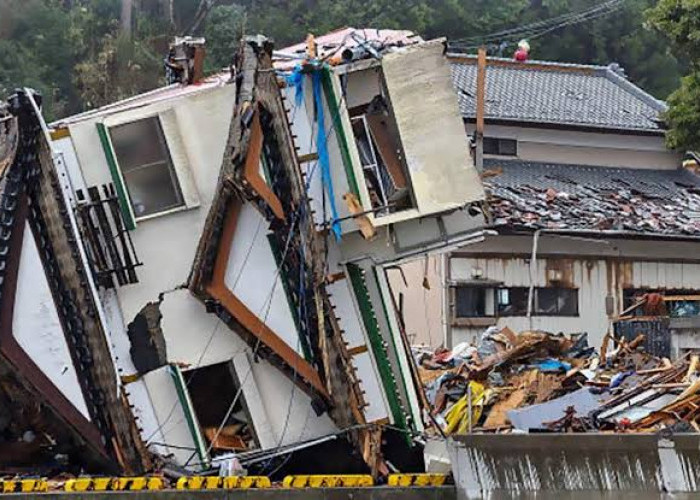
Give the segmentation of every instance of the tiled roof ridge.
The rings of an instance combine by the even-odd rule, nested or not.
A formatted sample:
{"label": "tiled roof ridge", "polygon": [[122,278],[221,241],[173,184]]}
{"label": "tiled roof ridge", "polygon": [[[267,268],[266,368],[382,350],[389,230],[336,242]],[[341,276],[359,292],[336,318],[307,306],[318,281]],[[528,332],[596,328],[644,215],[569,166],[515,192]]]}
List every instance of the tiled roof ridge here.
{"label": "tiled roof ridge", "polygon": [[[641,100],[658,111],[663,112],[667,110],[667,106],[665,102],[654,97],[632,82],[625,76],[621,75],[614,67],[618,64],[612,61],[607,65],[600,65],[541,60],[516,61],[510,58],[488,56],[487,61],[496,63],[500,66],[516,69],[550,71],[574,71],[579,70],[584,73],[593,74],[604,77]],[[476,65],[477,56],[471,54],[451,53],[446,54],[448,58]]]}

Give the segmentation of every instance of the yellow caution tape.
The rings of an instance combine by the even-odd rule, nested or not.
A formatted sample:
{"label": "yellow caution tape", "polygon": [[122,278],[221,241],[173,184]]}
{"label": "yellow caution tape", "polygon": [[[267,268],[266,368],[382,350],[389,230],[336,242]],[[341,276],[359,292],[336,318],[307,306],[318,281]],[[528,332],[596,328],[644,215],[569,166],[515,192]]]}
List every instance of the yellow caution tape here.
{"label": "yellow caution tape", "polygon": [[271,487],[271,482],[269,478],[264,476],[233,476],[223,477],[213,476],[209,477],[197,476],[183,477],[179,478],[176,484],[176,488],[180,490],[192,490],[231,489],[267,488]]}
{"label": "yellow caution tape", "polygon": [[17,493],[24,492],[22,493],[37,492],[44,492],[48,491],[48,482],[44,479],[27,479],[23,480],[0,480],[0,492],[5,493]]}
{"label": "yellow caution tape", "polygon": [[390,474],[388,478],[388,486],[400,487],[419,486],[441,486],[445,484],[448,476],[445,474],[423,473],[417,473],[415,474]]}
{"label": "yellow caution tape", "polygon": [[116,478],[103,477],[99,478],[80,478],[67,480],[64,485],[64,490],[70,492],[101,491],[129,491],[152,490],[160,490],[164,488],[164,483],[162,478],[154,477],[124,477]]}
{"label": "yellow caution tape", "polygon": [[295,475],[293,476],[286,476],[283,481],[283,486],[287,488],[312,488],[335,487],[365,487],[374,485],[373,478],[369,475]]}

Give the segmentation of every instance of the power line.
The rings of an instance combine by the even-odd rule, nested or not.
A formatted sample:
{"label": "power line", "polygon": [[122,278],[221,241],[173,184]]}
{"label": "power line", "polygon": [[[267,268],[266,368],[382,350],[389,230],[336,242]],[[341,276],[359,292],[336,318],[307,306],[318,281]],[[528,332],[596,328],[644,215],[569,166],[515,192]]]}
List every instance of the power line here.
{"label": "power line", "polygon": [[558,29],[607,16],[621,9],[627,0],[609,0],[594,7],[574,13],[569,13],[544,20],[479,36],[467,37],[453,40],[449,42],[450,47],[461,49],[475,48],[483,44],[501,42],[506,43],[521,38],[537,38]]}

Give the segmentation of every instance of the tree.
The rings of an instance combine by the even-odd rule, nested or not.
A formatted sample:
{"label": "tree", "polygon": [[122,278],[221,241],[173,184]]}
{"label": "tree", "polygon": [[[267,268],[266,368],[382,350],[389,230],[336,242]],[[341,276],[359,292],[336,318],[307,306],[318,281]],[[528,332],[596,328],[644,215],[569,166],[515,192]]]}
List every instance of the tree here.
{"label": "tree", "polygon": [[206,21],[204,33],[207,43],[207,56],[206,60],[208,70],[220,69],[231,64],[233,56],[237,50],[239,42],[242,38],[246,19],[246,13],[244,8],[235,4],[215,7],[210,13]]}
{"label": "tree", "polygon": [[670,130],[667,135],[668,146],[675,148],[696,150],[700,149],[700,36],[700,2],[693,0],[660,0],[655,7],[647,12],[647,21],[650,26],[669,40],[672,48],[677,55],[688,58],[689,74],[683,78],[681,86],[668,97],[669,110],[665,116]]}

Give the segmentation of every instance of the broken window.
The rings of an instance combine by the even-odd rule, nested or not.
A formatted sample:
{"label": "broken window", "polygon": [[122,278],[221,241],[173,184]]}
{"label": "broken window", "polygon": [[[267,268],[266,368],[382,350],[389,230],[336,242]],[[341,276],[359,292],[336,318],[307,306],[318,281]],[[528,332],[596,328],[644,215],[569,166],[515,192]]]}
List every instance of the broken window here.
{"label": "broken window", "polygon": [[378,216],[412,207],[411,200],[398,141],[398,132],[389,111],[387,104],[381,96],[377,95],[369,104],[357,107],[350,110],[353,134],[363,170],[364,178],[372,206]]}
{"label": "broken window", "polygon": [[151,117],[109,128],[109,133],[119,168],[127,189],[133,211],[136,217],[142,217],[171,210],[184,205],[184,201],[174,168],[166,140],[158,117]]}
{"label": "broken window", "polygon": [[[494,287],[475,284],[457,286],[455,290],[455,318],[527,316],[529,292],[529,287]],[[533,303],[532,314],[540,316],[578,316],[578,290],[567,288],[536,287],[533,291]]]}
{"label": "broken window", "polygon": [[578,290],[570,288],[554,288],[554,287],[535,288],[534,305],[534,313],[538,315],[553,316],[578,316]]}
{"label": "broken window", "polygon": [[[256,439],[243,395],[239,390],[239,386],[232,362],[226,362],[188,370],[183,374],[193,407],[203,434],[214,452],[218,451],[223,452],[239,451],[257,448]],[[232,411],[230,407],[235,398],[235,404]]]}
{"label": "broken window", "polygon": [[460,285],[455,288],[454,301],[454,310],[456,318],[467,318],[490,317],[494,317],[494,300],[496,289],[491,286],[484,284],[469,284],[467,285]]}
{"label": "broken window", "polygon": [[527,316],[527,309],[529,290],[527,287],[514,287],[512,288],[502,288],[497,291],[497,310],[499,316]]}
{"label": "broken window", "polygon": [[483,154],[506,156],[517,156],[517,141],[513,139],[509,139],[488,137],[484,137],[483,142]]}

